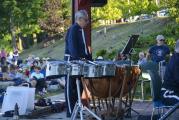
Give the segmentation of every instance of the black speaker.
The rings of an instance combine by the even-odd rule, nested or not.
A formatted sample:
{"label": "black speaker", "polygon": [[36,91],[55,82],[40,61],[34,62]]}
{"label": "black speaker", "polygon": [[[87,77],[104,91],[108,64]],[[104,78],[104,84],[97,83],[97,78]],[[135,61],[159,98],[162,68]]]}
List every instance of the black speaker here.
{"label": "black speaker", "polygon": [[107,0],[91,0],[91,7],[101,7],[107,4]]}

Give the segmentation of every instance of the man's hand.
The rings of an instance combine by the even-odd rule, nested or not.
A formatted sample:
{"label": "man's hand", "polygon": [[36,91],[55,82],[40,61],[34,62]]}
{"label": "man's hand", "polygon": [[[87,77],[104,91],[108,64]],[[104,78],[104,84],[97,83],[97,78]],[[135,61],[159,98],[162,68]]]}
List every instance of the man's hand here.
{"label": "man's hand", "polygon": [[92,54],[92,47],[90,46],[88,46],[89,53]]}

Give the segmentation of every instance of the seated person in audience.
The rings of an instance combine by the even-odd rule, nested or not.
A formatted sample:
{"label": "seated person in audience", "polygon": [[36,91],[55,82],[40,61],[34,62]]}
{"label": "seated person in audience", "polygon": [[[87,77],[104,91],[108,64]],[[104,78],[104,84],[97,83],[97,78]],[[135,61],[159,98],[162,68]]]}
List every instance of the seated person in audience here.
{"label": "seated person in audience", "polygon": [[40,72],[41,68],[37,66],[35,66],[34,68],[34,72],[30,75],[31,84],[33,88],[34,86],[38,91],[42,91],[44,87],[45,89],[46,87],[46,83],[44,78],[45,78],[43,74],[41,73]]}
{"label": "seated person in audience", "polygon": [[42,68],[40,72],[41,73],[46,77],[46,66],[42,66]]}
{"label": "seated person in audience", "polygon": [[161,91],[162,102],[166,105],[173,105],[177,103],[178,101],[179,103],[179,40],[177,40],[175,48],[175,52],[174,53],[170,59],[168,64],[166,70],[164,78],[164,80]]}
{"label": "seated person in audience", "polygon": [[8,73],[7,79],[9,80],[13,80],[15,83],[15,85],[19,85],[23,83],[21,82],[25,81],[23,80],[24,78],[23,74],[19,72],[16,66],[15,65],[11,65],[10,68],[9,75]]}
{"label": "seated person in audience", "polygon": [[139,55],[138,65],[142,65],[146,63],[147,61],[146,57],[145,56],[144,52],[140,52]]}
{"label": "seated person in audience", "polygon": [[46,68],[47,62],[46,58],[42,58],[41,63],[42,68]]}
{"label": "seated person in audience", "polygon": [[30,66],[28,67],[32,66],[34,60],[34,56],[33,55],[29,55],[29,56],[26,60],[27,66]]}
{"label": "seated person in audience", "polygon": [[4,66],[1,68],[2,72],[2,79],[4,80],[8,80],[8,73],[9,75],[8,70],[8,66]]}
{"label": "seated person in audience", "polygon": [[[3,80],[3,74],[1,70],[0,71],[0,80]],[[1,69],[1,68],[0,67],[0,69]]]}

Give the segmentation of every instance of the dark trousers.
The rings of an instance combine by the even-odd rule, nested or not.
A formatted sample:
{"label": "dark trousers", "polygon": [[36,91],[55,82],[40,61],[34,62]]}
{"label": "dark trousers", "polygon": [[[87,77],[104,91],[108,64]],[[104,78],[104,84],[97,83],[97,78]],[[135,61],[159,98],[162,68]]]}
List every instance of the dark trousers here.
{"label": "dark trousers", "polygon": [[6,59],[7,58],[3,57],[1,59],[1,65],[5,65]]}
{"label": "dark trousers", "polygon": [[152,62],[148,62],[144,64],[141,66],[142,71],[148,72],[150,74],[152,87],[152,95],[153,101],[159,101],[161,100],[160,96],[161,97],[160,95],[162,82],[160,75],[159,77],[159,71],[158,73],[159,67],[158,69],[159,65],[156,63]]}
{"label": "dark trousers", "polygon": [[148,70],[149,75],[150,73],[152,88],[152,93],[153,101],[160,101],[161,99],[161,88],[162,84],[161,77],[159,75],[158,71]]}
{"label": "dark trousers", "polygon": [[[71,109],[71,113],[72,113],[75,105],[78,99],[77,92],[76,82],[76,78],[72,77],[69,78],[69,88],[67,88],[67,76],[66,75],[66,79],[64,80],[66,80],[65,87],[65,96],[66,104],[67,112],[67,116],[70,117],[71,116],[69,108],[68,99],[69,99]],[[80,82],[80,92],[81,94],[83,89],[81,81]],[[67,89],[69,90],[69,96],[67,96]]]}
{"label": "dark trousers", "polygon": [[43,91],[43,88],[47,88],[46,82],[43,78],[42,80],[37,80],[36,89],[38,91]]}

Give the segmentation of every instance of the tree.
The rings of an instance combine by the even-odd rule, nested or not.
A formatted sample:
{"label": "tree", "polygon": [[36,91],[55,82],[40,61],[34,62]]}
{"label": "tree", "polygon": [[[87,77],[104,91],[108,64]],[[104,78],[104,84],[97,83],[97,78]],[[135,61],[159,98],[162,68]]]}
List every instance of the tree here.
{"label": "tree", "polygon": [[69,16],[68,18],[70,12],[68,11],[70,10],[68,5],[69,5],[70,0],[69,2],[69,0],[46,0],[44,5],[43,8],[44,12],[46,15],[46,17],[42,19],[39,20],[39,22],[41,29],[48,33],[49,36],[53,36],[61,34],[63,34],[67,27],[66,25],[66,21],[69,20]]}
{"label": "tree", "polygon": [[108,0],[108,4],[103,7],[97,8],[99,7],[92,8],[92,17],[93,21],[100,20],[98,19],[105,20],[113,20],[120,19],[122,15],[122,13],[121,9],[118,8],[118,4],[120,3],[116,2],[116,0]]}
{"label": "tree", "polygon": [[153,0],[127,0],[129,1],[125,0],[120,0],[119,3],[119,9],[123,10],[122,11],[122,14],[124,18],[128,18],[128,17],[137,15],[146,14],[152,14],[150,13],[154,12],[158,10],[158,8],[155,2],[157,1]]}
{"label": "tree", "polygon": [[5,35],[10,33],[10,38],[8,39],[12,39],[12,46],[16,48],[16,42],[17,34],[22,33],[25,35],[31,33],[29,34],[40,31],[38,24],[38,18],[44,17],[43,16],[43,15],[41,7],[43,3],[44,0],[30,0],[32,1],[26,0],[1,0],[0,7],[0,23],[1,27],[0,29],[0,33],[2,33],[0,36],[3,39]]}
{"label": "tree", "polygon": [[115,19],[126,18],[137,15],[146,14],[150,14],[158,10],[159,8],[156,4],[156,0],[117,0],[119,1],[113,0],[109,0],[107,5],[101,8],[93,8],[92,11],[92,16],[94,21],[100,19],[114,20]]}
{"label": "tree", "polygon": [[161,1],[161,8],[166,9],[170,10],[169,11],[170,16],[176,19],[176,23],[177,21],[179,24],[179,0],[165,0]]}

